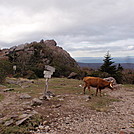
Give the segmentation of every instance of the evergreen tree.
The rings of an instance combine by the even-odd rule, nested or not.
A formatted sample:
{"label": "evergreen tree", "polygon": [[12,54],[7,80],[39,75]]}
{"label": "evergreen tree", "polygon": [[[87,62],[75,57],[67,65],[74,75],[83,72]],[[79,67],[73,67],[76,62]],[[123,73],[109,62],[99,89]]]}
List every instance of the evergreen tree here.
{"label": "evergreen tree", "polygon": [[103,72],[105,72],[111,75],[115,74],[117,72],[116,67],[116,66],[111,64],[115,63],[111,60],[114,59],[110,57],[112,56],[109,54],[109,50],[105,56],[105,59],[103,60],[104,62],[102,66],[100,67],[100,71]]}
{"label": "evergreen tree", "polygon": [[101,66],[99,70],[102,72],[105,72],[109,74],[109,76],[114,77],[116,79],[117,83],[122,83],[122,75],[123,67],[119,64],[117,68],[115,67],[117,66],[112,64],[115,63],[111,60],[114,59],[110,57],[112,56],[109,54],[109,50],[105,56],[104,55],[105,59],[103,60],[104,62],[102,66]]}

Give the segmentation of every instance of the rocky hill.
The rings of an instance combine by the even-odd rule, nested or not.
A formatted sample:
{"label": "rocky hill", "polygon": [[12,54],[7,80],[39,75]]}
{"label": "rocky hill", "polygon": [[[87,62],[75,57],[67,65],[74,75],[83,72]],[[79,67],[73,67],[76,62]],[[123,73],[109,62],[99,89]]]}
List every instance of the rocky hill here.
{"label": "rocky hill", "polygon": [[57,43],[53,40],[45,40],[47,41],[41,40],[40,42],[36,42],[28,43],[16,46],[11,47],[10,49],[2,50],[0,52],[0,57],[3,58],[7,58],[8,56],[9,61],[13,63],[13,65],[15,65],[17,66],[16,75],[18,75],[30,77],[34,77],[38,76],[39,77],[43,77],[43,72],[45,65],[50,65],[56,68],[55,76],[67,76],[72,72],[77,72],[79,71],[79,67],[75,60],[69,55],[70,54],[61,48],[62,47],[57,46]]}

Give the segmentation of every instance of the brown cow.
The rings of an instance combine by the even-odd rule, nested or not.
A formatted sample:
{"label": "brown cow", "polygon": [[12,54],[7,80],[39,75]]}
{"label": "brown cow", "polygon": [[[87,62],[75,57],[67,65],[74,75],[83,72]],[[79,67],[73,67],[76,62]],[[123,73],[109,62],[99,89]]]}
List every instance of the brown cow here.
{"label": "brown cow", "polygon": [[87,86],[89,90],[90,93],[90,85],[92,87],[96,87],[97,88],[96,91],[96,95],[97,97],[98,90],[99,88],[100,94],[101,97],[101,90],[107,87],[107,88],[111,88],[109,89],[113,90],[113,82],[112,81],[110,82],[107,81],[97,77],[84,77],[83,80],[85,83],[84,89],[84,93],[85,95],[85,90]]}

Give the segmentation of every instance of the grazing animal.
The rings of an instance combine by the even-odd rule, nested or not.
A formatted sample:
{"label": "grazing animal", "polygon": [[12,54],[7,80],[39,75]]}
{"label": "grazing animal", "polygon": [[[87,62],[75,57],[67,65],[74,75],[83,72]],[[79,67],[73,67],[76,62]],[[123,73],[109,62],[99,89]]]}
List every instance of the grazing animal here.
{"label": "grazing animal", "polygon": [[101,95],[101,90],[107,87],[107,88],[111,88],[109,89],[113,90],[113,81],[109,82],[98,77],[84,77],[83,80],[85,84],[84,89],[84,93],[85,95],[85,90],[87,86],[90,93],[90,85],[92,87],[96,87],[97,88],[96,91],[96,97],[99,89],[100,93],[100,97]]}

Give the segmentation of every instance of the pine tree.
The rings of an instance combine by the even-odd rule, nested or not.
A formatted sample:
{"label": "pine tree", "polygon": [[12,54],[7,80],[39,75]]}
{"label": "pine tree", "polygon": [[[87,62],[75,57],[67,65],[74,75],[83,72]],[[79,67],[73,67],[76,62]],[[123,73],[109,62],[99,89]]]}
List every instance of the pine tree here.
{"label": "pine tree", "polygon": [[115,63],[111,60],[114,59],[110,57],[112,56],[109,54],[109,50],[106,55],[103,57],[106,59],[103,60],[104,62],[102,66],[100,67],[100,71],[103,72],[105,72],[111,75],[116,74],[117,70],[116,71],[116,66],[111,64]]}
{"label": "pine tree", "polygon": [[116,69],[116,65],[112,65],[115,63],[111,60],[114,59],[110,57],[112,56],[109,54],[109,50],[106,55],[103,57],[106,59],[103,60],[104,62],[102,66],[101,66],[99,70],[102,72],[105,72],[109,74],[109,76],[114,77],[116,79],[117,83],[122,83],[122,73],[123,67],[119,64],[117,68]]}

